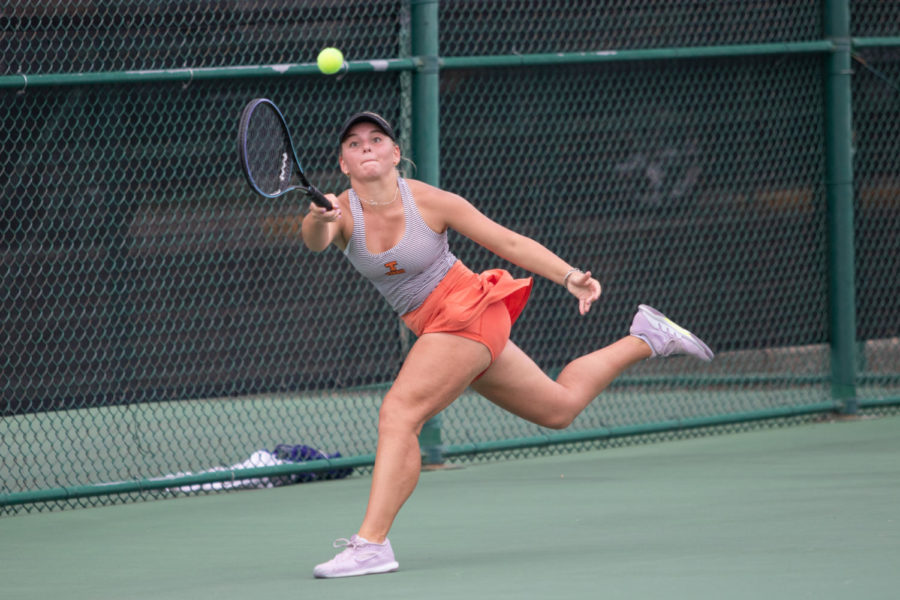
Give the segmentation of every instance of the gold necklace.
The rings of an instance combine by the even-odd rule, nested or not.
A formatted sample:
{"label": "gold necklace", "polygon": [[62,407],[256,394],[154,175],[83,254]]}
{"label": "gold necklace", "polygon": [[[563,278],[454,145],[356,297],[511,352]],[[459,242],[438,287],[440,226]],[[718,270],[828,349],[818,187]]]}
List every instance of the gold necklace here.
{"label": "gold necklace", "polygon": [[391,204],[395,202],[399,197],[400,194],[399,185],[394,196],[390,201],[384,202],[380,202],[367,200],[362,197],[357,193],[356,194],[361,202],[370,206],[386,206]]}

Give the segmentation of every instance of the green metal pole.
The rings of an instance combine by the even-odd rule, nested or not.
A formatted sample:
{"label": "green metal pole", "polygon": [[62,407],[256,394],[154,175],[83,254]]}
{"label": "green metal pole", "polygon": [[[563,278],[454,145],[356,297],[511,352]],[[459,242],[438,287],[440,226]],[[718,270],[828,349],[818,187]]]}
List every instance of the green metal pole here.
{"label": "green metal pole", "polygon": [[842,403],[844,413],[851,414],[857,412],[856,383],[856,326],[853,167],[851,84],[851,49],[849,0],[825,0],[825,35],[835,44],[835,49],[826,59],[825,87],[826,93],[826,184],[829,272],[829,295],[832,389],[832,397]]}
{"label": "green metal pole", "polygon": [[[276,78],[283,77],[306,76],[323,77],[316,63],[287,63],[285,64],[167,69],[157,70],[122,71],[70,73],[29,74],[0,75],[0,89],[10,89],[24,93],[32,88],[133,83],[176,82],[187,84],[197,81],[217,81],[233,79]],[[353,61],[347,62],[347,71],[353,73],[409,71],[418,67],[410,58],[393,58]]]}
{"label": "green metal pole", "polygon": [[438,0],[411,0],[412,36],[412,53],[420,63],[420,68],[413,74],[412,155],[417,167],[417,178],[439,187],[439,79],[438,38]]}
{"label": "green metal pole", "polygon": [[[412,52],[421,65],[413,75],[412,90],[412,158],[416,165],[416,175],[418,179],[435,186],[440,186],[439,151],[439,93],[438,0],[411,0]],[[420,443],[427,465],[438,465],[444,463],[441,429],[441,415],[436,415],[425,424],[420,435]]]}

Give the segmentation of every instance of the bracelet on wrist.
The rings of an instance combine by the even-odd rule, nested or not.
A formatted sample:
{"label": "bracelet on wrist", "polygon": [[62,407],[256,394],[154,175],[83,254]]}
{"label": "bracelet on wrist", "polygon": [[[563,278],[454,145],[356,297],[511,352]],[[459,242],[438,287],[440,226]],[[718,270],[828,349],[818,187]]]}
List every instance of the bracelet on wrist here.
{"label": "bracelet on wrist", "polygon": [[571,268],[565,275],[563,279],[563,286],[566,287],[567,285],[568,280],[571,275],[577,272],[578,273],[583,273],[583,270],[579,268]]}

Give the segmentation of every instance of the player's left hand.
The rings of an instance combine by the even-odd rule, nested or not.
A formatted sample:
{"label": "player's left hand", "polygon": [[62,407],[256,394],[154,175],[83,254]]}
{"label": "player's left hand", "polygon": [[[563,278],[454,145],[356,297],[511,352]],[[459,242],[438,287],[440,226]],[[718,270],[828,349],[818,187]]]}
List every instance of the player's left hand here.
{"label": "player's left hand", "polygon": [[591,276],[591,272],[573,272],[566,282],[566,289],[579,300],[579,311],[581,315],[585,315],[590,309],[592,303],[598,299],[602,291],[599,281]]}

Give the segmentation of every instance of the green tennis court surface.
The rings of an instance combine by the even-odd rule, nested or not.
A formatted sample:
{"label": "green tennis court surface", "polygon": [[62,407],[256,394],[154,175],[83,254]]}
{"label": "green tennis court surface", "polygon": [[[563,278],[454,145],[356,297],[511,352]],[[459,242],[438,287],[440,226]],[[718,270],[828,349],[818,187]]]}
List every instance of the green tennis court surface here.
{"label": "green tennis court surface", "polygon": [[900,416],[881,419],[822,424],[472,466],[423,474],[419,488],[401,514],[391,536],[402,569],[394,574],[328,581],[313,580],[312,566],[332,556],[331,540],[354,533],[367,499],[368,476],[342,481],[0,519],[0,577],[3,599],[85,598],[425,598],[898,598],[900,587]]}

